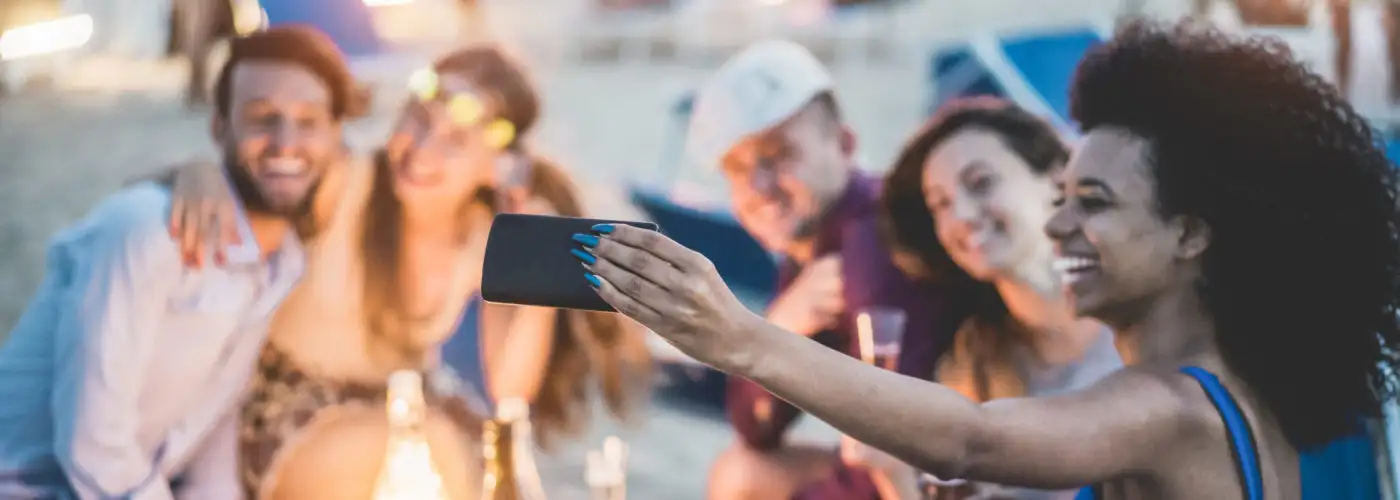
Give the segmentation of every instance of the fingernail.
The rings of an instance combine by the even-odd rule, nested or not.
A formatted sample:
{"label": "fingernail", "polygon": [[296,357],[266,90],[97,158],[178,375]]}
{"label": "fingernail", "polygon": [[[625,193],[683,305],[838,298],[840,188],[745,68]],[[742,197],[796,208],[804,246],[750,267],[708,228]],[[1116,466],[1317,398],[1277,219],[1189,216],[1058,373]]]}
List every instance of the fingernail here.
{"label": "fingernail", "polygon": [[589,282],[592,287],[596,288],[600,288],[602,285],[600,278],[596,275],[592,273],[585,273],[585,279]]}
{"label": "fingernail", "polygon": [[612,224],[598,224],[591,227],[592,231],[602,234],[609,234],[613,232],[615,228]]}
{"label": "fingernail", "polygon": [[597,236],[582,234],[574,234],[572,237],[573,240],[589,248],[595,247],[599,244],[599,239]]}
{"label": "fingernail", "polygon": [[595,256],[581,250],[577,249],[571,249],[570,253],[578,259],[583,262],[591,265],[596,263],[597,261]]}

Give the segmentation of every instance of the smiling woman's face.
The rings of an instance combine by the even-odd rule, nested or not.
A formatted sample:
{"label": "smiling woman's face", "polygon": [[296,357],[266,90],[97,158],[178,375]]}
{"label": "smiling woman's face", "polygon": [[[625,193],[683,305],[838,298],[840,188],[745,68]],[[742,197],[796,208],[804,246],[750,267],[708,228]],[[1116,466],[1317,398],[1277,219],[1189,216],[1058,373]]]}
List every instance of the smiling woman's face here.
{"label": "smiling woman's face", "polygon": [[938,239],[954,262],[977,280],[990,281],[1011,275],[1042,274],[1026,267],[1046,264],[1051,257],[1052,249],[1042,230],[1050,215],[1055,191],[1049,176],[1037,173],[995,133],[980,128],[970,128],[951,135],[932,151],[925,162],[923,185],[926,202],[934,218]]}
{"label": "smiling woman's face", "polygon": [[393,166],[395,191],[403,202],[443,198],[458,199],[495,180],[496,164],[500,152],[488,139],[484,126],[493,115],[492,104],[463,77],[443,73],[438,80],[441,96],[428,100],[413,99],[407,104],[386,148]]}
{"label": "smiling woman's face", "polygon": [[1114,318],[1131,316],[1163,291],[1193,280],[1195,275],[1187,272],[1186,261],[1198,256],[1205,246],[1175,218],[1163,219],[1158,208],[1155,181],[1147,161],[1148,141],[1121,129],[1102,127],[1088,133],[1070,161],[1062,178],[1062,198],[1057,200],[1058,208],[1045,229],[1056,245],[1056,267],[1073,298],[1077,313],[1113,323]]}

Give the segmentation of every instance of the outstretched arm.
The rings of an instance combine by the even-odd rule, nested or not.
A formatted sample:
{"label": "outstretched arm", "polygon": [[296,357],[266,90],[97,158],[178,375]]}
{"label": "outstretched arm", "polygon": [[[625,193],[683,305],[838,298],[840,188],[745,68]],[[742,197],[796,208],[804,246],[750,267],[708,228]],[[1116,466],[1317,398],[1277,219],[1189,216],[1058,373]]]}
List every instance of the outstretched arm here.
{"label": "outstretched arm", "polygon": [[600,277],[599,294],[620,311],[651,328],[687,354],[737,376],[747,377],[847,434],[940,477],[969,479],[1045,489],[1070,488],[1129,475],[1149,475],[1170,463],[1172,452],[1193,446],[1180,398],[1162,378],[1142,372],[1122,371],[1081,392],[1063,397],[1008,399],[979,404],[946,387],[871,366],[776,327],[749,312],[730,293],[708,260],[656,232],[606,224],[595,229],[602,237],[592,250],[599,259],[584,268]]}

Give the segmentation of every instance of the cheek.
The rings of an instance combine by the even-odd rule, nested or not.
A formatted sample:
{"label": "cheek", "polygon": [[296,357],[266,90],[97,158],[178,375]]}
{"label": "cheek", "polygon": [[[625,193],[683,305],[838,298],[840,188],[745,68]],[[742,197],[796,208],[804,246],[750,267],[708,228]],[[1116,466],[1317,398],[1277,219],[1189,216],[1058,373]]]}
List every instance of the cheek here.
{"label": "cheek", "polygon": [[1085,223],[1084,236],[1099,254],[1101,266],[1122,281],[1143,285],[1157,280],[1160,275],[1170,271],[1170,252],[1163,252],[1164,230],[1146,221],[1102,220]]}
{"label": "cheek", "polygon": [[268,137],[263,134],[250,134],[246,135],[234,134],[232,138],[234,148],[245,156],[255,156],[268,149],[270,142]]}
{"label": "cheek", "polygon": [[945,216],[943,211],[934,215],[935,225],[935,235],[938,241],[943,247],[949,251],[954,251],[955,247],[956,237],[960,230],[960,223],[951,217]]}

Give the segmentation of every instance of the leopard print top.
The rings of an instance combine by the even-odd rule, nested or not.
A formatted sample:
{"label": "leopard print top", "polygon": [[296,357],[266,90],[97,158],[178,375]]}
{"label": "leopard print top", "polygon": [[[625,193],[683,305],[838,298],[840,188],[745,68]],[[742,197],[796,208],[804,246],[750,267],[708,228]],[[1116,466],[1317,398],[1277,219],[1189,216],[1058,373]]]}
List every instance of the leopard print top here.
{"label": "leopard print top", "polygon": [[[370,385],[344,382],[316,376],[301,369],[283,352],[268,344],[259,360],[248,397],[243,407],[240,434],[240,474],[247,498],[257,498],[266,481],[276,473],[272,469],[281,450],[323,410],[346,405],[364,405],[382,407],[386,396],[386,385]],[[481,399],[447,367],[424,373],[424,394],[429,406],[441,410],[470,433],[477,433],[481,430],[482,416],[487,414]]]}

